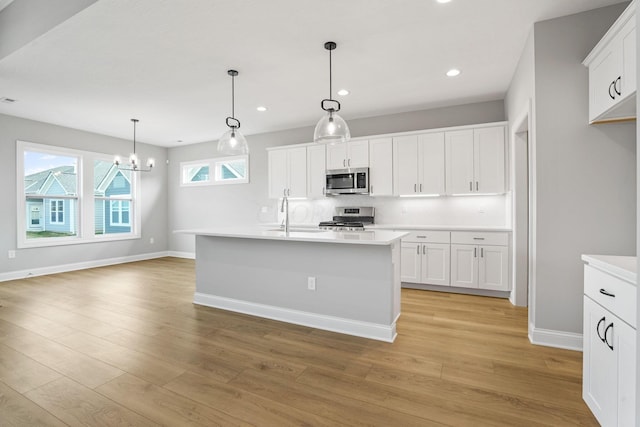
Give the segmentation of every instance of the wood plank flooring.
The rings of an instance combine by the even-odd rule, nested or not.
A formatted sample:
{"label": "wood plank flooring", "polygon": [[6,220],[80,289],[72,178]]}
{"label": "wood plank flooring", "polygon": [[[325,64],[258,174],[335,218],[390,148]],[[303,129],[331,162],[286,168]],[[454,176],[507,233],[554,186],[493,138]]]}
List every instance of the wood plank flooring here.
{"label": "wood plank flooring", "polygon": [[124,425],[271,426],[549,426],[598,425],[581,398],[582,353],[531,345],[527,338],[527,311],[500,299],[403,289],[402,310],[396,343],[390,344],[192,305],[196,269],[192,260],[166,258],[0,283],[0,426],[120,426]]}

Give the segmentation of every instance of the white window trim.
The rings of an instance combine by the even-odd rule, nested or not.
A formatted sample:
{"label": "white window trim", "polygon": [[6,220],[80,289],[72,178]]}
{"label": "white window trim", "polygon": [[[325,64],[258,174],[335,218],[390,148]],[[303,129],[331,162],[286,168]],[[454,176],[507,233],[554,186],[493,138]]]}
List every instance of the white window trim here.
{"label": "white window trim", "polygon": [[[250,180],[249,175],[250,167],[248,155],[241,155],[237,156],[220,157],[194,161],[186,161],[180,163],[180,186],[188,187],[195,186],[206,186],[223,185],[244,184],[249,183]],[[228,162],[243,159],[246,161],[246,177],[235,179],[219,180],[220,163]],[[184,172],[185,168],[195,166],[209,166],[209,179],[206,181],[184,182],[184,177],[185,179]]]}
{"label": "white window trim", "polygon": [[[131,183],[132,189],[130,201],[130,217],[135,221],[130,225],[132,232],[95,235],[95,211],[94,178],[94,160],[101,160],[110,162],[114,159],[108,154],[81,150],[17,140],[16,144],[17,208],[17,248],[43,247],[137,239],[141,239],[141,196],[139,192],[139,173],[133,173]],[[26,239],[26,206],[24,190],[24,151],[42,151],[55,154],[78,157],[77,173],[78,177],[77,194],[78,214],[77,232],[76,236],[55,237],[32,239]]]}

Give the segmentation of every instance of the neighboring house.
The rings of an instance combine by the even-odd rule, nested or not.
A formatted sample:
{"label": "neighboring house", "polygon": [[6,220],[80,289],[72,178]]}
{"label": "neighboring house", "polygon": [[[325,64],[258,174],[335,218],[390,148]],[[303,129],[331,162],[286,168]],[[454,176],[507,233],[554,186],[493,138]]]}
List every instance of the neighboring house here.
{"label": "neighboring house", "polygon": [[[77,193],[77,175],[74,166],[60,166],[29,175],[24,177],[25,193],[27,197],[26,210],[27,231],[34,232],[48,231],[73,235],[77,233],[76,214],[77,200],[73,198]],[[131,172],[118,170],[116,166],[107,162],[97,162],[94,168],[95,224],[95,234],[131,233]],[[109,199],[123,196],[118,200]]]}

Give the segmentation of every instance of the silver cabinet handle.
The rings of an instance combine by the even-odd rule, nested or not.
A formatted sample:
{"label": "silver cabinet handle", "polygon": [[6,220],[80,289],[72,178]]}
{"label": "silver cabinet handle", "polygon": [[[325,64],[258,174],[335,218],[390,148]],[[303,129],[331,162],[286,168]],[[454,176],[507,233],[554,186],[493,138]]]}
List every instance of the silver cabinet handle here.
{"label": "silver cabinet handle", "polygon": [[485,240],[485,238],[479,237],[475,237],[472,239],[477,240]]}
{"label": "silver cabinet handle", "polygon": [[343,167],[347,166],[346,165],[346,159],[343,159]]}
{"label": "silver cabinet handle", "polygon": [[288,189],[284,188],[283,191],[283,196],[286,196],[286,190]]}
{"label": "silver cabinet handle", "polygon": [[480,255],[483,259],[484,255],[483,248],[481,248],[481,255]]}
{"label": "silver cabinet handle", "polygon": [[473,186],[471,185],[473,185],[471,181],[470,182],[470,191],[473,191]]}
{"label": "silver cabinet handle", "polygon": [[370,193],[373,193],[374,192],[373,189],[374,188],[372,184],[370,187]]}
{"label": "silver cabinet handle", "polygon": [[421,182],[419,185],[420,192],[422,192],[422,186],[423,186]]}
{"label": "silver cabinet handle", "polygon": [[419,235],[415,237],[420,238],[422,238],[423,239],[428,237],[425,235]]}
{"label": "silver cabinet handle", "polygon": [[417,192],[417,184],[414,184],[414,192]]}
{"label": "silver cabinet handle", "polygon": [[417,253],[419,256],[420,252],[420,247],[421,246],[417,245]]}
{"label": "silver cabinet handle", "polygon": [[474,248],[474,258],[477,257],[477,248]]}
{"label": "silver cabinet handle", "polygon": [[352,159],[348,159],[347,162],[347,164],[350,168],[350,160]]}
{"label": "silver cabinet handle", "polygon": [[426,254],[426,245],[423,245],[423,254]]}
{"label": "silver cabinet handle", "polygon": [[479,191],[479,183],[480,182],[476,181],[476,191]]}

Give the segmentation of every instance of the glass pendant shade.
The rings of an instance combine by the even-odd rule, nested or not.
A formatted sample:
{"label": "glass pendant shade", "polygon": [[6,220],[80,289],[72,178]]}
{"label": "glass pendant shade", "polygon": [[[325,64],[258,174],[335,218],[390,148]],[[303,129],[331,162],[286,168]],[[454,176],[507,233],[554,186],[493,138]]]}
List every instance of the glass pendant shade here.
{"label": "glass pendant shade", "polygon": [[217,148],[218,152],[228,155],[245,155],[249,153],[249,150],[247,142],[244,136],[240,132],[237,128],[231,127],[228,131],[224,133],[220,139],[218,140],[218,144]]}
{"label": "glass pendant shade", "polygon": [[339,143],[348,141],[350,138],[350,132],[347,124],[338,114],[330,110],[327,114],[322,117],[315,127],[314,138],[314,142],[329,143]]}

